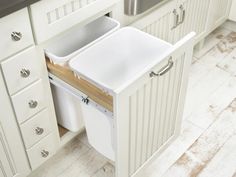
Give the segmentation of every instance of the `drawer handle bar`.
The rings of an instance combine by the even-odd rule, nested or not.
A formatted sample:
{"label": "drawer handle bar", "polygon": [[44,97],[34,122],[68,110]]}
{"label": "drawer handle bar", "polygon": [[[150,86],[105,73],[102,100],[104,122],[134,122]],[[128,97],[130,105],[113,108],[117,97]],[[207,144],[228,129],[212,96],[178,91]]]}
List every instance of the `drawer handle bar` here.
{"label": "drawer handle bar", "polygon": [[179,23],[180,24],[182,24],[184,22],[185,18],[186,14],[185,16],[186,12],[182,4],[180,7],[181,13],[181,19]]}
{"label": "drawer handle bar", "polygon": [[21,40],[22,36],[23,35],[19,32],[12,32],[11,35],[13,41],[17,41]]}
{"label": "drawer handle bar", "polygon": [[30,70],[27,69],[23,69],[20,71],[21,77],[26,78],[30,76]]}
{"label": "drawer handle bar", "polygon": [[38,104],[38,102],[33,100],[30,100],[29,103],[28,103],[30,108],[36,108]]}
{"label": "drawer handle bar", "polygon": [[35,130],[36,134],[38,135],[42,135],[44,133],[44,129],[39,127],[38,126]]}
{"label": "drawer handle bar", "polygon": [[173,24],[174,22],[172,29],[174,29],[178,26],[179,22],[179,14],[178,14],[176,9],[173,10],[174,17],[174,21]]}
{"label": "drawer handle bar", "polygon": [[44,150],[41,151],[41,156],[44,158],[48,157],[49,153],[48,151]]}
{"label": "drawer handle bar", "polygon": [[150,77],[159,76],[161,76],[168,72],[173,66],[174,62],[173,63],[172,58],[170,58],[167,65],[160,69],[161,70],[157,72],[159,73],[155,73],[153,70],[150,74]]}

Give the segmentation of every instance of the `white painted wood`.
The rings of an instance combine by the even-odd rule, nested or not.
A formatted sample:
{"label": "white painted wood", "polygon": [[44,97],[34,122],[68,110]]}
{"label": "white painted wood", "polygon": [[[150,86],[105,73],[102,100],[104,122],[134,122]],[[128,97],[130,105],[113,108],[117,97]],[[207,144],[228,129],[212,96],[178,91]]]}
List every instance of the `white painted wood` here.
{"label": "white painted wood", "polygon": [[[188,89],[187,93],[186,106],[184,112],[184,117],[186,118],[190,116],[196,108],[200,108],[199,107],[206,99],[211,94],[219,87],[229,80],[230,79],[230,75],[227,73],[217,68],[215,68],[213,69],[201,79],[201,82],[199,82],[193,87]],[[214,77],[217,75],[219,77]]]}
{"label": "white painted wood", "polygon": [[[0,36],[1,40],[0,45],[0,52],[1,50],[0,56],[0,60],[2,60],[9,56],[10,56],[28,47],[34,43],[31,28],[28,12],[27,7],[23,9],[18,11],[0,19],[0,26],[1,24],[0,32]],[[19,32],[23,35],[22,36],[21,40],[17,41],[13,41],[11,35],[12,32]]]}
{"label": "white painted wood", "polygon": [[[46,96],[45,95],[44,88],[42,82],[42,80],[38,80],[38,81],[26,88],[16,94],[12,96],[12,101],[16,115],[17,119],[20,124],[27,120],[28,119],[32,116],[37,113],[44,108],[46,108],[48,104],[46,100],[47,100]],[[34,107],[30,107],[29,103],[32,102],[30,101],[37,102],[37,105]]]}
{"label": "white painted wood", "polygon": [[[50,134],[44,138],[38,143],[34,145],[34,146],[27,150],[27,152],[31,167],[33,170],[40,166],[41,164],[47,160],[52,156],[55,154],[57,148],[57,144],[54,133],[52,133]],[[45,156],[42,155],[43,151],[47,152],[49,154]]]}
{"label": "white painted wood", "polygon": [[[190,32],[194,31],[195,33],[196,31],[196,38],[195,43],[196,43],[206,35],[206,28],[207,22],[206,18],[207,18],[209,14],[209,10],[210,0],[179,0],[177,7],[180,12],[180,19],[183,19],[183,23],[180,26],[180,30],[179,28],[180,34],[179,38],[181,38]],[[185,18],[182,14],[181,16],[181,9],[182,7],[185,12]]]}
{"label": "white painted wood", "polygon": [[208,164],[204,170],[200,173],[199,177],[213,177],[211,176],[218,177],[224,177],[222,176],[230,177],[234,177],[236,168],[236,135],[235,135],[229,139],[223,146],[210,162]]}
{"label": "white painted wood", "polygon": [[191,123],[187,121],[184,121],[180,136],[156,159],[145,169],[141,172],[139,176],[142,177],[162,177],[166,170],[182,155],[201,134],[204,131]]}
{"label": "white painted wood", "polygon": [[157,37],[164,40],[172,43],[173,41],[174,43],[174,39],[173,39],[175,36],[172,28],[174,27],[174,16],[173,12],[175,8],[176,10],[176,1],[174,0],[165,4],[157,9],[151,13],[143,17],[130,25],[131,26],[137,28],[141,30]]}
{"label": "white painted wood", "polygon": [[[179,136],[181,123],[185,94],[187,85],[188,69],[190,65],[192,57],[193,37],[192,33],[175,45],[173,50],[168,53],[164,60],[160,63],[153,67],[152,71],[158,71],[164,66],[165,66],[171,56],[174,62],[174,66],[171,70],[175,71],[174,74],[168,72],[164,75],[156,78],[150,78],[149,74],[151,71],[145,74],[115,96],[114,103],[114,117],[116,121],[117,152],[116,153],[116,176],[120,177],[137,176],[142,169],[152,160],[175,139],[178,134]],[[155,108],[154,118],[155,126],[154,130],[149,128],[149,122],[153,121],[150,115],[154,111],[150,109]],[[154,138],[151,139],[150,147],[145,146],[150,136]],[[152,91],[158,89],[156,96],[157,97],[151,97]],[[168,104],[171,96],[172,100],[172,104]],[[149,104],[156,100],[154,106]],[[154,80],[157,80],[154,87]],[[169,114],[170,110],[174,113]],[[150,148],[152,149],[150,154]],[[171,76],[175,78],[170,78]]]}
{"label": "white painted wood", "polygon": [[102,167],[99,171],[95,173],[92,177],[115,177],[114,174],[115,176],[115,171],[113,166],[111,164],[107,163],[106,165]]}
{"label": "white painted wood", "polygon": [[10,100],[7,94],[6,88],[2,76],[0,72],[0,95],[1,99],[0,104],[0,163],[1,161],[0,167],[1,165],[0,175],[6,176],[9,177],[23,177],[27,176],[30,172],[30,168],[28,162],[28,161],[21,138],[19,130],[16,121],[13,110],[12,111]]}
{"label": "white painted wood", "polygon": [[232,0],[211,0],[210,7],[210,12],[208,18],[208,25],[207,27],[208,31],[212,31],[213,30],[227,20],[229,15],[232,2]]}
{"label": "white painted wood", "polygon": [[[32,83],[38,79],[39,79],[42,73],[42,68],[40,67],[41,63],[40,59],[38,57],[39,54],[35,47],[32,47],[24,51],[1,63],[2,68],[4,76],[8,90],[11,95]],[[22,69],[29,70],[30,73],[28,77],[23,77],[21,74]]]}
{"label": "white painted wood", "polygon": [[232,75],[234,75],[236,71],[235,68],[236,70],[236,50],[234,49],[228,56],[224,58],[225,59],[221,61],[217,64],[217,68],[218,67],[227,72],[231,74]]}
{"label": "white painted wood", "polygon": [[81,0],[63,0],[59,1],[55,0],[43,0],[30,6],[32,21],[35,36],[37,43],[43,42],[52,37],[72,27],[73,26],[83,22],[94,16],[101,16],[107,13],[109,8],[111,12],[111,8],[118,0],[97,0],[93,1]]}
{"label": "white painted wood", "polygon": [[236,13],[235,9],[236,5],[236,0],[232,0],[232,3],[230,12],[229,19],[235,22],[236,22]]}
{"label": "white painted wood", "polygon": [[2,172],[2,177],[11,177],[15,175],[15,171],[14,166],[10,152],[8,148],[9,148],[5,139],[4,134],[2,127],[0,127],[0,142],[1,140],[0,145],[0,168]]}
{"label": "white painted wood", "polygon": [[63,148],[50,159],[41,166],[34,171],[28,176],[33,177],[53,177],[58,176],[64,172],[65,172],[65,177],[68,172],[65,171],[70,168],[73,171],[78,171],[82,168],[81,165],[76,164],[79,166],[74,165],[74,169],[69,167],[71,167],[74,163],[78,163],[77,161],[87,160],[84,164],[88,163],[89,164],[90,159],[83,157],[86,156],[87,158],[89,153],[92,160],[97,159],[99,155],[98,153],[96,154],[91,152],[89,147],[82,142],[81,137],[83,140],[83,136],[78,136],[71,141],[67,143],[65,147]]}
{"label": "white painted wood", "polygon": [[62,177],[66,176],[71,177],[79,177],[77,176],[86,177],[90,177],[98,171],[98,169],[102,168],[103,166],[107,164],[107,159],[103,156],[97,153],[94,149],[90,149],[90,150],[83,154],[76,155],[81,157],[77,158],[75,162],[71,165],[62,173],[57,177]]}
{"label": "white painted wood", "polygon": [[[140,19],[132,24],[131,25],[157,37],[172,43],[176,43],[178,41],[183,37],[192,31],[196,32],[196,36],[195,43],[202,39],[206,34],[206,28],[207,22],[206,17],[208,17],[210,0],[179,0],[177,1],[171,1],[165,4],[158,9]],[[174,11],[175,9],[178,16],[178,23],[177,27],[173,29],[174,23]]]}
{"label": "white painted wood", "polygon": [[[40,141],[40,140],[51,132],[52,132],[51,124],[49,114],[47,109],[44,110],[40,112],[29,120],[22,124],[20,127],[25,145],[27,149],[34,145],[36,142]],[[39,133],[36,132],[37,127],[43,130],[43,132],[39,134]]]}
{"label": "white painted wood", "polygon": [[174,165],[173,164],[164,175],[166,177],[172,177],[174,173],[176,177],[191,176],[199,176],[204,168],[208,167],[207,166],[228,140],[235,135],[236,131],[235,106],[235,101],[234,99],[222,113],[219,117],[217,121],[203,133],[197,141],[178,159]]}

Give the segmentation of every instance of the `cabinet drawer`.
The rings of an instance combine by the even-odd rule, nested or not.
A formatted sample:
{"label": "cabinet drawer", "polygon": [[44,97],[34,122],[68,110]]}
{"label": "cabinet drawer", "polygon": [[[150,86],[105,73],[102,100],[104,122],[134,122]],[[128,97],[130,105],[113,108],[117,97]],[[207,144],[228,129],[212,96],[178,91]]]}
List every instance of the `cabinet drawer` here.
{"label": "cabinet drawer", "polygon": [[26,51],[22,52],[11,58],[5,61],[1,64],[3,72],[10,95],[11,94],[13,94],[31,83],[39,79],[40,75],[40,71],[41,67],[40,68],[41,63],[40,61],[41,59],[37,50],[33,47],[34,48],[27,49]]}
{"label": "cabinet drawer", "polygon": [[24,141],[25,145],[27,149],[34,145],[37,142],[47,135],[52,131],[51,125],[49,117],[49,113],[47,109],[39,113],[35,116],[20,126]]}
{"label": "cabinet drawer", "polygon": [[39,166],[53,155],[55,154],[57,143],[53,133],[50,134],[44,138],[38,143],[34,145],[31,149],[27,150],[28,155],[31,166],[31,167],[33,170]]}
{"label": "cabinet drawer", "polygon": [[47,101],[45,97],[42,81],[43,80],[40,80],[35,83],[31,85],[23,90],[12,96],[12,100],[18,122],[21,123],[25,121],[35,114],[39,112],[41,110],[46,107]]}
{"label": "cabinet drawer", "polygon": [[100,14],[100,16],[107,13],[108,9],[112,7],[118,0],[59,0],[61,1],[55,0],[42,0],[30,6],[31,12],[32,22],[34,30],[37,43],[40,43],[66,30],[77,24],[81,23],[90,18],[94,18],[96,15]]}
{"label": "cabinet drawer", "polygon": [[0,60],[1,60],[25,48],[33,44],[34,43],[32,33],[29,17],[27,8],[25,8],[21,10],[0,19],[1,28],[0,29],[0,40],[1,38],[0,45],[0,52],[1,50],[0,56]]}

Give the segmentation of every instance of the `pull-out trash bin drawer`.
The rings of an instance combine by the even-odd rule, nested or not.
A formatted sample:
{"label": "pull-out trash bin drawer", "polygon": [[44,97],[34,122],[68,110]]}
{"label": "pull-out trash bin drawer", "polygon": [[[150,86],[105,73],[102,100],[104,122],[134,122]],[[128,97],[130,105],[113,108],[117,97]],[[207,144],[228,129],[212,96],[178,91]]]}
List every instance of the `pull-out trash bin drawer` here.
{"label": "pull-out trash bin drawer", "polygon": [[115,161],[117,177],[127,177],[136,176],[152,159],[156,157],[174,141],[179,134],[182,120],[182,116],[188,77],[188,70],[191,63],[194,39],[195,33],[190,33],[174,45],[173,45],[133,28],[126,27],[115,32],[91,46],[68,61],[68,67],[72,70],[74,75],[72,85],[75,79],[79,81],[84,80],[100,90],[103,94],[112,96],[112,108],[110,111],[97,104],[95,100],[91,99],[88,95],[79,96],[75,87],[70,86],[69,82],[65,85],[80,102],[81,110],[81,115],[84,120],[89,142],[96,150],[108,158]]}
{"label": "pull-out trash bin drawer", "polygon": [[[78,79],[83,79],[88,81],[99,88],[105,93],[113,96],[113,118],[105,117],[99,119],[100,115],[94,111],[94,116],[88,109],[83,113],[89,141],[94,148],[109,158],[108,148],[101,149],[100,147],[111,147],[111,144],[116,145],[113,149],[116,165],[116,170],[118,177],[126,177],[131,176],[143,167],[161,151],[167,147],[178,135],[180,131],[181,121],[188,77],[188,69],[190,65],[192,56],[193,44],[195,33],[191,33],[180,41],[173,45],[133,28],[125,27],[115,32],[84,51],[69,61],[69,66],[74,72]],[[102,134],[103,131],[110,132],[110,136]],[[105,143],[104,137],[113,139]]]}

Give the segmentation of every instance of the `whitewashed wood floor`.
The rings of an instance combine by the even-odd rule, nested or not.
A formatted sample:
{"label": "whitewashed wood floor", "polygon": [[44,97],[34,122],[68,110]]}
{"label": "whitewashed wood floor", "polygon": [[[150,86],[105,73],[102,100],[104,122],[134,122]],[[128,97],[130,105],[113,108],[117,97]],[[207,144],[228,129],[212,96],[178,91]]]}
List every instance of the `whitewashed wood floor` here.
{"label": "whitewashed wood floor", "polygon": [[[191,70],[187,98],[184,114],[184,121],[181,135],[166,151],[145,170],[141,176],[146,177],[236,177],[236,31],[236,25],[227,23],[210,34],[206,41],[204,48],[196,53],[195,51]],[[85,133],[78,137],[64,148],[48,162],[30,176],[37,177],[114,177],[114,168],[108,160],[99,154],[88,144]]]}

